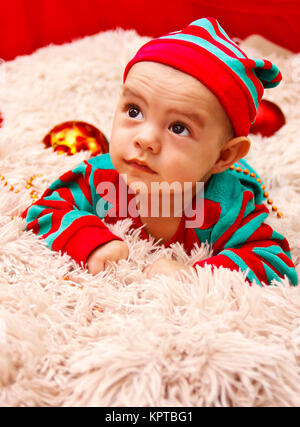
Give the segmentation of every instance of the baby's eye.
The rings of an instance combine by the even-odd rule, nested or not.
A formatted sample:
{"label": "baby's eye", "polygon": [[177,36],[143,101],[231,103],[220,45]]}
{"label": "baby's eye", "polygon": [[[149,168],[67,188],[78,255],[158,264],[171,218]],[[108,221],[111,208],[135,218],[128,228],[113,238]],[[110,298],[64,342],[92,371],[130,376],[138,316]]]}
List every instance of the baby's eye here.
{"label": "baby's eye", "polygon": [[139,108],[140,107],[138,107],[134,105],[130,105],[128,106],[127,107],[127,113],[129,117],[141,120],[142,118],[142,114]]}
{"label": "baby's eye", "polygon": [[170,128],[172,132],[178,135],[182,136],[186,136],[190,135],[189,129],[184,125],[183,124],[178,122],[179,123],[176,123],[172,124]]}

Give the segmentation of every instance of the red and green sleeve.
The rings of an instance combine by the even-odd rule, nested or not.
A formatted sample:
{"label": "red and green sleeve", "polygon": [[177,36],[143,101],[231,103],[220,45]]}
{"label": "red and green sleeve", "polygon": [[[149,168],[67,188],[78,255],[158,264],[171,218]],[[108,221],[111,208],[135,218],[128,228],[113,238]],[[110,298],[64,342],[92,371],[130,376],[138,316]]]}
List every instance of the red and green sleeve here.
{"label": "red and green sleeve", "polygon": [[[286,239],[269,225],[264,222],[269,215],[269,210],[263,202],[264,198],[261,187],[254,178],[229,170],[217,175],[213,176],[205,195],[215,207],[215,212],[219,212],[217,220],[210,230],[195,229],[198,239],[202,242],[202,236],[206,237],[209,231],[209,240],[212,245],[214,256],[194,264],[200,266],[207,264],[213,267],[224,267],[234,270],[241,270],[247,273],[246,278],[251,282],[255,281],[259,284],[270,284],[274,279],[279,280],[286,276],[291,285],[297,285],[298,281],[297,273],[291,258],[290,248]],[[249,167],[244,160],[242,164]]]}
{"label": "red and green sleeve", "polygon": [[84,161],[74,169],[64,174],[51,185],[37,202],[29,207],[22,215],[26,220],[26,229],[31,230],[40,237],[44,239],[49,247],[54,250],[69,254],[76,262],[85,264],[90,253],[97,247],[112,240],[123,240],[111,232],[96,212],[96,208],[99,204],[101,197],[96,193],[97,183],[103,179],[112,181],[118,177],[108,156],[100,156],[90,161]]}

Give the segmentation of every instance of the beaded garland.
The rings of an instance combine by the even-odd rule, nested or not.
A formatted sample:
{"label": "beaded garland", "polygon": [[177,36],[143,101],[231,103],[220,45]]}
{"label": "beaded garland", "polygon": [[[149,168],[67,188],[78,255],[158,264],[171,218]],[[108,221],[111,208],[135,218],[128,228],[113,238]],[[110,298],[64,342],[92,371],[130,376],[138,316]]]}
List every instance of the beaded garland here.
{"label": "beaded garland", "polygon": [[[32,200],[32,204],[33,204],[37,201],[39,197],[36,191],[32,190],[33,182],[37,177],[41,177],[44,175],[40,174],[36,174],[38,175],[32,175],[26,182],[25,189],[27,190],[31,190],[30,192],[30,196]],[[1,184],[5,187],[7,187],[9,191],[13,192],[16,194],[20,193],[21,189],[15,189],[13,185],[9,185],[7,181],[3,175],[0,175],[0,184]],[[83,289],[83,286],[72,282],[69,275],[64,275],[63,280],[69,282],[70,286],[80,288],[78,289]],[[11,219],[12,221],[16,218],[12,215]]]}
{"label": "beaded garland", "polygon": [[[42,177],[43,175],[41,174],[37,174],[39,175],[32,175],[26,182],[25,189],[30,190],[30,196],[32,200],[32,203],[35,203],[38,199],[39,196],[38,195],[36,191],[32,189],[33,183],[33,181],[38,177]],[[12,185],[9,185],[7,181],[3,175],[0,175],[0,183],[5,187],[7,187],[10,192],[14,192],[16,194],[20,193],[21,190],[19,189],[14,189],[16,188]],[[14,218],[15,217],[11,217],[12,221]]]}
{"label": "beaded garland", "polygon": [[269,194],[266,190],[265,185],[262,184],[262,182],[261,178],[257,178],[255,173],[253,172],[249,173],[251,172],[248,169],[244,168],[244,169],[239,166],[232,165],[228,168],[233,171],[235,170],[238,173],[243,173],[246,175],[248,175],[254,179],[260,184],[263,191],[264,191],[263,196],[264,194],[265,199],[267,199],[267,203],[272,207],[272,211],[277,213],[277,217],[280,218],[283,216],[283,213],[278,211],[278,210],[277,206],[275,206],[273,201],[270,197],[269,199]]}

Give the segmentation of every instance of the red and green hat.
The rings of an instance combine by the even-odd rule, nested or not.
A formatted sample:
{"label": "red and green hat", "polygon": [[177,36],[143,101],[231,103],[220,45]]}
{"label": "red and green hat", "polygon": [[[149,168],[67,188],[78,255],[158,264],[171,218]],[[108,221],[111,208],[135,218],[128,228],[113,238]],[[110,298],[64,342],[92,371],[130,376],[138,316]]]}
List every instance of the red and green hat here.
{"label": "red and green hat", "polygon": [[271,88],[277,86],[283,78],[276,65],[267,60],[261,59],[250,59],[226,33],[215,18],[203,18],[193,22],[182,30],[170,33],[150,41],[141,47],[135,56],[127,65],[124,72],[124,83],[130,69],[135,63],[143,61],[152,61],[171,66],[196,78],[215,94],[231,120],[236,136],[247,136],[251,125],[255,119],[257,108],[264,92],[264,88]]}

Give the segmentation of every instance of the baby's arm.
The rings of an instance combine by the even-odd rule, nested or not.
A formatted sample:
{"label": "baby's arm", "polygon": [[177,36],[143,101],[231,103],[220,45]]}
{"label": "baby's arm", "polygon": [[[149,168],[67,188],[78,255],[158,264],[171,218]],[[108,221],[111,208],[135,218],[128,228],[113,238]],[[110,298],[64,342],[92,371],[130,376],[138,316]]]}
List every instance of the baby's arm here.
{"label": "baby's arm", "polygon": [[[244,192],[241,208],[236,215],[232,214],[229,222],[230,226],[228,228],[224,227],[224,221],[216,226],[212,234],[212,238],[213,248],[215,255],[203,261],[195,262],[194,267],[197,265],[201,267],[207,264],[216,267],[224,267],[234,270],[241,270],[245,272],[248,268],[247,278],[249,282],[255,281],[259,284],[270,284],[273,279],[279,280],[286,275],[292,285],[297,285],[298,280],[296,270],[291,258],[289,245],[287,241],[283,236],[272,229],[273,228],[263,222],[268,217],[269,211],[267,207],[263,204],[256,205],[251,209],[252,198],[250,192]],[[236,207],[234,206],[231,211],[236,212]],[[230,209],[227,216],[230,217]]]}
{"label": "baby's arm", "polygon": [[[45,239],[48,246],[54,250],[69,254],[72,258],[80,264],[85,265],[89,256],[96,248],[100,247],[102,252],[106,244],[113,241],[117,241],[121,242],[125,245],[121,238],[113,234],[103,222],[96,214],[95,209],[95,194],[92,194],[91,183],[90,185],[93,167],[86,161],[80,164],[72,171],[65,173],[48,188],[39,200],[28,208],[22,215],[26,220],[26,229],[31,230],[40,237]],[[122,256],[126,253],[123,249]],[[94,264],[92,270],[95,271]]]}

